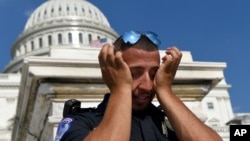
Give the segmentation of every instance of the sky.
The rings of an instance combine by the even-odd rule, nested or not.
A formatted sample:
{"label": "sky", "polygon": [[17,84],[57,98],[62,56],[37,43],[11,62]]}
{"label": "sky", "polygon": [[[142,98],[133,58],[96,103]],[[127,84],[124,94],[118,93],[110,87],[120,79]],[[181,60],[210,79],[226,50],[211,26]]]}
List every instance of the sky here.
{"label": "sky", "polygon": [[[112,28],[119,34],[132,29],[137,30],[145,31],[149,30],[157,33],[162,41],[161,49],[165,49],[169,46],[176,46],[181,50],[191,52],[194,61],[217,62],[225,62],[227,66],[224,71],[226,82],[232,86],[229,90],[232,107],[235,113],[246,112],[250,112],[250,94],[249,90],[250,80],[250,54],[250,0],[163,0],[87,0],[99,8],[107,18]],[[0,0],[0,70],[2,71],[4,67],[11,61],[10,50],[17,37],[23,30],[26,22],[30,15],[36,8],[48,0]]]}

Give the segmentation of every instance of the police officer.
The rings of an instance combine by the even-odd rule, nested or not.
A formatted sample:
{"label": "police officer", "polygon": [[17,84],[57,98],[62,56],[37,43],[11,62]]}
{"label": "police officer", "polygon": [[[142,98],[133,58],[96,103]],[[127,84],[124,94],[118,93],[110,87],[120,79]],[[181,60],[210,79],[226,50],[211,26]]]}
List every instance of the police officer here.
{"label": "police officer", "polygon": [[[160,44],[160,41],[155,33],[151,32],[144,32],[131,31],[126,32],[115,41],[114,45],[108,44],[104,45],[99,54],[99,62],[103,79],[111,92],[105,95],[104,100],[98,105],[97,109],[84,112],[74,115],[69,115],[62,120],[59,125],[56,137],[56,141],[86,141],[90,140],[113,141],[164,141],[168,140],[173,141],[177,140],[186,141],[198,140],[215,141],[221,140],[218,134],[201,122],[182,102],[173,92],[171,86],[181,59],[182,55],[178,48],[174,47],[167,48],[165,56],[162,59],[162,63],[160,63],[160,57],[158,49]],[[163,111],[160,110],[151,103],[155,95],[160,103]],[[173,128],[170,128],[165,121],[167,117]]]}

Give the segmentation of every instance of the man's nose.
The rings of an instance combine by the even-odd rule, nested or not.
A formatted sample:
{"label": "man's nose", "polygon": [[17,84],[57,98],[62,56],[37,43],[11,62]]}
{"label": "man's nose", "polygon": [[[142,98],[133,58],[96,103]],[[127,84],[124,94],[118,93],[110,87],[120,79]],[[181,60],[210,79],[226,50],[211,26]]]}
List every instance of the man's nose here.
{"label": "man's nose", "polygon": [[141,79],[141,81],[139,87],[139,88],[144,90],[151,91],[153,87],[153,80],[148,73],[147,73],[143,74],[143,75]]}

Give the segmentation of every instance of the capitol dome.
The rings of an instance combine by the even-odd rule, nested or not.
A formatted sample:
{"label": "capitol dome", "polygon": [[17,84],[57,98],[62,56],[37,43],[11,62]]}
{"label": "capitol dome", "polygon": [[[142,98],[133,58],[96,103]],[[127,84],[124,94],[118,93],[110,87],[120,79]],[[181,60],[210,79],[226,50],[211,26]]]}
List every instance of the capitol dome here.
{"label": "capitol dome", "polygon": [[103,13],[95,6],[86,0],[49,0],[37,7],[34,11],[30,16],[27,21],[23,31],[14,43],[11,49],[11,53],[12,59],[10,63],[5,67],[4,72],[7,73],[15,73],[21,71],[23,61],[25,57],[32,56],[49,56],[50,49],[54,47],[67,48],[90,48],[90,44],[92,41],[104,38],[108,42],[112,42],[119,36],[111,27],[107,19]]}
{"label": "capitol dome", "polygon": [[44,26],[58,22],[60,22],[63,20],[67,21],[82,22],[90,23],[103,27],[110,27],[110,25],[107,19],[104,15],[97,7],[85,0],[50,0],[44,3],[35,10],[30,17],[27,22],[24,30],[31,30],[38,27],[43,26]]}

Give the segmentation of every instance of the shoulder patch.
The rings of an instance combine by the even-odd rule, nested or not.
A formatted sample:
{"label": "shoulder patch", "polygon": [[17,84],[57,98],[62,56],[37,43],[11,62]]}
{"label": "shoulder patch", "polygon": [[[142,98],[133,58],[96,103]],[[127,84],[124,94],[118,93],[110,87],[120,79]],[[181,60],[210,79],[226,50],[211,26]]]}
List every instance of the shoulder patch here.
{"label": "shoulder patch", "polygon": [[71,118],[63,118],[65,119],[61,119],[63,120],[59,123],[55,139],[55,141],[60,141],[63,136],[64,135],[67,130],[68,132],[68,130],[71,126],[71,122],[75,119]]}

